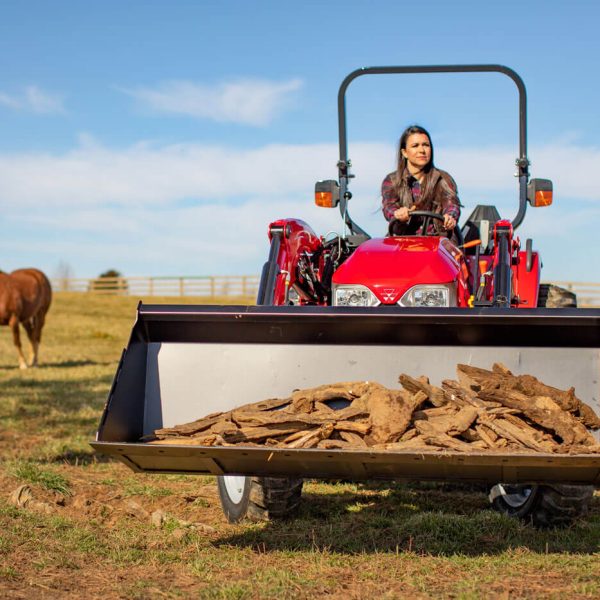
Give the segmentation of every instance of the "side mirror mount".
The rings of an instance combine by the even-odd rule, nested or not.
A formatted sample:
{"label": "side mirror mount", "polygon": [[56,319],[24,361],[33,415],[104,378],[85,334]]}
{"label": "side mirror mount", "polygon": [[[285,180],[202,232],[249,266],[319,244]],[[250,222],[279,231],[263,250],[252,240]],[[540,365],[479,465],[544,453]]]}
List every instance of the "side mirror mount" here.
{"label": "side mirror mount", "polygon": [[315,203],[317,206],[329,208],[334,208],[338,205],[340,200],[339,183],[335,180],[322,180],[315,183]]}
{"label": "side mirror mount", "polygon": [[553,200],[553,186],[552,181],[545,179],[531,179],[527,186],[527,199],[531,206],[536,207],[551,205]]}

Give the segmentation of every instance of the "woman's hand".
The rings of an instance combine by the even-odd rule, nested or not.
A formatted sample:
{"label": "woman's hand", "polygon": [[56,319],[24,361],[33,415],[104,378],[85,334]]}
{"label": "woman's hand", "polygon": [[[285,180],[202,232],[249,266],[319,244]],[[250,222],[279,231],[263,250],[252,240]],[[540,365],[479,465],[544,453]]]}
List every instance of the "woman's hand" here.
{"label": "woman's hand", "polygon": [[445,214],[444,217],[443,227],[447,230],[452,230],[456,227],[457,223],[455,218],[448,214]]}
{"label": "woman's hand", "polygon": [[400,208],[395,210],[393,214],[394,218],[401,222],[406,222],[409,220],[410,216],[410,212],[415,209],[411,207],[410,211],[407,207],[402,207]]}

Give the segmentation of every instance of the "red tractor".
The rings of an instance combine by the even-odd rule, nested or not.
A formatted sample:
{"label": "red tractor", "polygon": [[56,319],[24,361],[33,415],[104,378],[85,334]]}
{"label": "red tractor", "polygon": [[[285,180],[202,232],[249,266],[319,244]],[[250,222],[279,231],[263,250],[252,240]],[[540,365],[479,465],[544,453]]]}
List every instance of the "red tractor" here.
{"label": "red tractor", "polygon": [[[94,445],[97,450],[114,455],[136,471],[217,474],[222,507],[231,522],[246,517],[284,516],[299,504],[303,478],[429,480],[459,480],[490,483],[490,500],[497,509],[542,525],[565,523],[585,511],[600,476],[599,455],[560,455],[529,452],[506,454],[406,451],[384,452],[246,447],[151,445],[142,441],[156,429],[192,421],[201,416],[273,397],[287,397],[291,390],[338,381],[372,380],[393,388],[400,372],[431,377],[433,383],[453,377],[457,362],[487,366],[501,361],[510,369],[531,374],[563,390],[577,384],[578,395],[589,404],[599,405],[600,313],[591,309],[575,309],[574,296],[540,284],[540,259],[528,239],[524,249],[514,233],[523,220],[527,205],[546,206],[552,202],[552,182],[529,177],[526,149],[526,95],[522,79],[511,69],[495,65],[362,68],[344,79],[338,94],[340,155],[338,179],[316,183],[316,204],[340,209],[346,233],[335,237],[321,238],[304,222],[291,218],[275,221],[269,226],[270,252],[262,273],[256,306],[140,305],[131,338],[118,367]],[[446,237],[428,235],[428,224],[440,215],[421,212],[422,228],[414,235],[371,237],[348,215],[350,164],[347,154],[345,96],[348,85],[359,76],[374,74],[497,72],[512,78],[519,91],[518,213],[512,220],[502,219],[494,206],[478,206],[455,233],[456,244]]]}
{"label": "red tractor", "polygon": [[[269,228],[271,251],[263,270],[257,302],[263,305],[379,306],[424,307],[462,307],[487,306],[521,308],[537,308],[540,295],[540,259],[528,239],[524,250],[514,232],[523,220],[528,201],[532,206],[546,206],[552,204],[552,184],[549,180],[529,179],[526,138],[525,88],[519,76],[505,66],[394,67],[364,68],[351,73],[343,82],[338,97],[340,140],[339,180],[318,181],[315,188],[315,202],[320,207],[339,207],[348,235],[322,239],[304,222],[296,219],[284,219],[273,222]],[[502,219],[494,206],[477,206],[463,226],[455,230],[456,245],[445,237],[428,235],[431,220],[443,220],[440,214],[428,212],[413,212],[411,218],[420,218],[421,224],[416,235],[395,236],[393,220],[387,236],[372,238],[351,219],[347,207],[352,196],[348,188],[350,179],[345,120],[345,91],[352,80],[366,74],[456,72],[495,71],[509,75],[517,85],[520,93],[520,156],[517,160],[520,193],[518,213],[512,221]]]}

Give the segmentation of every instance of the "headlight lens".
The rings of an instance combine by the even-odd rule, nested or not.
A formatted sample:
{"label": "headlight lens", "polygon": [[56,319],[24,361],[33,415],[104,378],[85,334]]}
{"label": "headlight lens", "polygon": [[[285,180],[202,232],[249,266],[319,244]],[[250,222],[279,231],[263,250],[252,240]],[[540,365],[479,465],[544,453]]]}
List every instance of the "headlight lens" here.
{"label": "headlight lens", "polygon": [[366,306],[368,307],[380,305],[380,302],[377,298],[369,289],[364,286],[358,285],[352,286],[335,286],[333,296],[333,306],[342,306],[359,307]]}
{"label": "headlight lens", "polygon": [[448,307],[457,305],[456,296],[456,286],[452,284],[444,285],[418,285],[413,287],[406,292],[400,300],[399,305],[407,307]]}

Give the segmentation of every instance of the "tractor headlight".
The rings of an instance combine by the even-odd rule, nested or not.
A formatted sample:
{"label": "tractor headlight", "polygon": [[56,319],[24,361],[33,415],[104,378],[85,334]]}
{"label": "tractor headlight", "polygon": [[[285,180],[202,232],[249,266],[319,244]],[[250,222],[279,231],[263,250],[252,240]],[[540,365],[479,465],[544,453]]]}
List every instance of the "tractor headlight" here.
{"label": "tractor headlight", "polygon": [[456,290],[455,284],[446,284],[444,285],[418,285],[411,288],[403,295],[399,302],[400,306],[411,307],[448,307],[457,305]]}
{"label": "tractor headlight", "polygon": [[369,307],[380,305],[380,302],[376,296],[367,288],[361,285],[341,285],[339,286],[334,286],[333,297],[333,306],[341,306],[360,307],[364,306]]}

